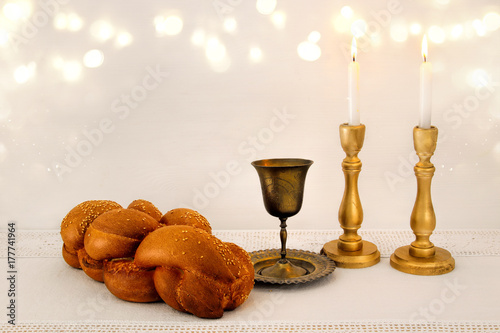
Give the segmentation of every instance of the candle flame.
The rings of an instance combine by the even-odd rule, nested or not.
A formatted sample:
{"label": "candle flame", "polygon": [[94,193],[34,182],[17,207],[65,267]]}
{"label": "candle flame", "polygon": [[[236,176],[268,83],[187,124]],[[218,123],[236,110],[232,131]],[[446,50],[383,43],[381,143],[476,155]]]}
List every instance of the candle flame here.
{"label": "candle flame", "polygon": [[357,54],[357,47],[355,37],[353,37],[351,47],[351,53],[353,62],[355,62]]}
{"label": "candle flame", "polygon": [[422,42],[422,51],[423,61],[426,62],[427,60],[428,52],[428,48],[426,35],[424,35]]}

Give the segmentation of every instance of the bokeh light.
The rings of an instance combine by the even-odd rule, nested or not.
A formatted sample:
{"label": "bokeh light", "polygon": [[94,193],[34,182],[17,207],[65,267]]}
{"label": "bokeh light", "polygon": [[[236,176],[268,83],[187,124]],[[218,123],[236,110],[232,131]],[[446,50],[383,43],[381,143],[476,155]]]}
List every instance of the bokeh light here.
{"label": "bokeh light", "polygon": [[62,70],[62,69],[64,65],[64,60],[59,56],[55,57],[54,57],[52,61],[53,67],[58,70]]}
{"label": "bokeh light", "polygon": [[422,26],[418,23],[414,23],[410,25],[410,32],[411,34],[416,35],[420,34],[422,30]]}
{"label": "bokeh light", "polygon": [[431,41],[437,44],[443,43],[445,40],[446,35],[445,34],[444,30],[441,27],[437,26],[433,25],[435,26],[431,26],[428,30],[428,36]]}
{"label": "bokeh light", "polygon": [[234,18],[230,17],[225,19],[224,18],[223,26],[226,31],[231,33],[236,31],[237,26],[237,22]]}
{"label": "bokeh light", "polygon": [[353,16],[353,12],[352,8],[348,6],[343,6],[345,7],[342,7],[340,12],[343,17],[347,18],[351,18]]}
{"label": "bokeh light", "polygon": [[159,35],[169,35],[171,36],[179,34],[183,28],[183,20],[177,16],[173,15],[168,17],[158,16],[154,19],[155,27],[156,30]]}
{"label": "bokeh light", "polygon": [[197,46],[201,46],[204,45],[205,41],[205,31],[201,29],[196,29],[191,36],[191,43]]}
{"label": "bokeh light", "polygon": [[500,163],[500,141],[496,143],[493,149],[494,156],[498,163]]}
{"label": "bokeh light", "polygon": [[67,25],[67,29],[70,31],[80,31],[83,26],[83,21],[78,15],[74,13],[71,13],[67,15],[68,24]]}
{"label": "bokeh light", "polygon": [[273,13],[275,9],[277,4],[277,0],[257,0],[256,5],[257,11],[262,14],[265,15],[269,15]]}
{"label": "bokeh light", "polygon": [[116,40],[116,45],[122,47],[123,47],[127,46],[131,44],[133,40],[133,36],[130,33],[126,32],[121,32],[117,35]]}
{"label": "bokeh light", "polygon": [[463,25],[459,24],[456,25],[452,27],[454,28],[451,29],[451,33],[450,33],[452,38],[455,39],[459,39],[462,35],[464,31]]}
{"label": "bokeh light", "polygon": [[93,49],[86,52],[83,58],[83,63],[86,67],[91,68],[96,68],[102,65],[104,60],[104,55],[102,51],[97,49]]}
{"label": "bokeh light", "polygon": [[486,29],[490,31],[494,31],[500,28],[500,16],[499,14],[494,12],[489,12],[491,13],[486,14],[484,18],[483,17],[483,22]]}
{"label": "bokeh light", "polygon": [[406,41],[408,37],[408,31],[406,25],[405,25],[401,23],[396,23],[391,26],[390,31],[390,35],[393,40],[397,42],[401,43]]}
{"label": "bokeh light", "polygon": [[62,68],[61,68],[64,79],[68,81],[75,81],[79,79],[81,75],[82,71],[82,65],[77,61],[70,61],[62,63]]}
{"label": "bokeh light", "polygon": [[218,72],[220,73],[225,72],[230,68],[231,64],[229,57],[225,57],[220,61],[215,61],[210,62],[210,66],[211,68],[214,72]]}
{"label": "bokeh light", "polygon": [[316,43],[320,40],[321,36],[321,34],[317,31],[313,31],[308,35],[307,40],[312,43]]}
{"label": "bokeh light", "polygon": [[14,72],[14,79],[17,83],[21,84],[25,83],[31,78],[35,75],[36,69],[36,63],[32,62],[31,62],[27,65],[23,65],[16,68]]}
{"label": "bokeh light", "polygon": [[53,20],[53,24],[55,28],[61,30],[66,29],[66,28],[68,25],[68,19],[66,14],[62,13],[57,13],[59,14],[56,14]]}
{"label": "bokeh light", "polygon": [[261,60],[262,58],[262,50],[258,47],[252,47],[250,50],[249,55],[250,59],[254,62],[257,62]]}
{"label": "bokeh light", "polygon": [[214,62],[221,61],[226,55],[226,49],[224,45],[217,38],[213,37],[209,39],[208,38],[205,48],[205,53],[207,58],[211,61],[216,61]]}
{"label": "bokeh light", "polygon": [[321,55],[321,51],[320,47],[316,44],[309,41],[304,41],[299,44],[297,48],[298,53],[300,58],[307,61],[312,61],[310,62],[317,60]]}
{"label": "bokeh light", "polygon": [[473,26],[478,36],[484,36],[486,33],[486,28],[482,21],[478,19],[475,19],[472,23]]}
{"label": "bokeh light", "polygon": [[351,26],[351,32],[354,37],[359,38],[366,34],[367,28],[367,24],[363,19],[359,19],[355,21],[354,21]]}
{"label": "bokeh light", "polygon": [[77,31],[81,30],[83,26],[83,19],[80,17],[75,13],[66,14],[64,13],[59,13],[54,16],[53,22],[53,26],[57,29],[60,30]]}
{"label": "bokeh light", "polygon": [[370,37],[371,45],[375,47],[380,46],[382,43],[382,39],[380,35],[380,33],[374,33],[370,35]]}
{"label": "bokeh light", "polygon": [[24,66],[20,66],[14,70],[14,78],[17,83],[21,84],[27,82],[31,75],[29,70],[28,67],[23,65]]}
{"label": "bokeh light", "polygon": [[17,1],[13,2],[7,2],[3,7],[3,14],[7,19],[12,21],[25,20],[31,15],[32,11],[32,6],[30,2],[26,1]]}
{"label": "bokeh light", "polygon": [[281,29],[283,29],[285,26],[286,21],[286,17],[284,13],[280,12],[274,12],[271,17],[272,22],[276,28]]}
{"label": "bokeh light", "polygon": [[91,25],[90,30],[92,36],[99,41],[103,42],[108,40],[113,37],[114,33],[114,29],[112,25],[107,21],[103,20],[98,20]]}
{"label": "bokeh light", "polygon": [[2,142],[0,142],[0,163],[4,162],[7,156],[7,149],[4,143]]}
{"label": "bokeh light", "polygon": [[0,30],[0,46],[3,46],[7,44],[9,40],[9,34],[7,30],[1,29]]}
{"label": "bokeh light", "polygon": [[484,87],[489,85],[491,80],[488,74],[485,70],[481,68],[477,68],[469,73],[467,76],[467,83],[473,88]]}
{"label": "bokeh light", "polygon": [[345,33],[349,31],[350,31],[351,25],[351,20],[344,17],[345,16],[340,15],[336,17],[334,21],[334,27],[337,32],[341,33]]}

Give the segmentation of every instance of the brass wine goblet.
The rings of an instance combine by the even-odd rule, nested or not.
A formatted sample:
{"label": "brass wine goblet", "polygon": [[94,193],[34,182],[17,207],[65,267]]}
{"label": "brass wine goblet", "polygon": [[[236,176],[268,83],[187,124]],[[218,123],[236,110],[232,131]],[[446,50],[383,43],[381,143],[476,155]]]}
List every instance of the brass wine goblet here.
{"label": "brass wine goblet", "polygon": [[289,158],[283,158],[281,159],[268,159],[255,161],[251,163],[255,168],[258,174],[260,180],[262,193],[266,210],[271,215],[279,218],[280,222],[281,258],[273,265],[262,269],[259,273],[260,275],[273,278],[288,279],[298,277],[309,274],[308,270],[292,263],[287,257],[286,243],[287,237],[286,222],[288,218],[295,215],[300,211],[302,204],[306,174],[313,161],[305,159]]}

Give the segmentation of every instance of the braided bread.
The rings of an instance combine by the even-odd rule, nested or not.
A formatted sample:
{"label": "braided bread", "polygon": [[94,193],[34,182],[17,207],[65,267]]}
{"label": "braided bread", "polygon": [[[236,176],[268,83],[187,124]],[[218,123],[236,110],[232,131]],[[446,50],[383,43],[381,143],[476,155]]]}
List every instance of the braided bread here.
{"label": "braided bread", "polygon": [[225,243],[203,230],[189,226],[179,225],[174,225],[161,228],[151,233],[142,241],[137,250],[135,258],[136,265],[140,267],[156,267],[154,275],[154,281],[157,292],[164,301],[177,310],[191,313],[199,317],[208,318],[218,318],[222,316],[224,310],[232,310],[244,302],[253,288],[254,280],[254,270],[248,254],[244,250],[232,243]]}
{"label": "braided bread", "polygon": [[149,215],[155,219],[155,220],[160,221],[162,214],[160,210],[150,202],[142,199],[138,199],[129,204],[128,209],[135,209],[145,213]]}
{"label": "braided bread", "polygon": [[107,200],[89,200],[81,203],[74,207],[63,219],[61,223],[61,232],[60,232],[63,242],[63,246],[62,251],[64,260],[71,266],[76,268],[80,268],[80,266],[77,251],[84,247],[84,237],[88,227],[98,216],[112,209],[121,208],[119,204],[115,202]]}
{"label": "braided bread", "polygon": [[211,226],[204,216],[193,210],[182,208],[173,209],[162,216],[160,211],[152,204],[144,200],[135,200],[125,209],[111,201],[89,201],[76,206],[63,220],[61,227],[61,235],[63,239],[63,258],[70,266],[83,269],[87,275],[97,281],[104,282],[109,291],[118,298],[133,302],[153,302],[161,300],[180,311],[190,313],[203,318],[220,318],[225,310],[233,310],[247,299],[254,285],[254,269],[247,252],[235,244],[222,242],[211,234]]}

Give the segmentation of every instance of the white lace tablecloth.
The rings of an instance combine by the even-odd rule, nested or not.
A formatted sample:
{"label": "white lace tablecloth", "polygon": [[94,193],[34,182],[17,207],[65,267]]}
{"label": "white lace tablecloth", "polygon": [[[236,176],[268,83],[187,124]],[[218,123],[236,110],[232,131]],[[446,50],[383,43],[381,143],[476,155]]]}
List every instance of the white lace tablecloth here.
{"label": "white lace tablecloth", "polygon": [[[383,230],[364,230],[359,234],[378,245],[382,257],[381,262],[373,267],[355,270],[337,268],[332,275],[305,285],[256,285],[246,303],[216,320],[201,319],[174,310],[164,303],[143,304],[126,302],[113,297],[103,285],[85,276],[82,271],[73,269],[64,263],[61,256],[62,243],[58,231],[18,231],[16,235],[16,326],[7,324],[8,282],[6,278],[1,278],[0,291],[4,313],[0,328],[2,332],[290,332],[443,332],[500,332],[500,230],[456,230],[436,231],[431,238],[434,244],[449,250],[456,259],[456,269],[449,274],[438,276],[417,276],[401,273],[391,268],[388,257],[397,247],[410,244],[414,237],[411,231]],[[221,239],[239,244],[248,251],[279,247],[279,236],[276,230],[240,231],[214,231],[215,235]],[[325,242],[338,238],[340,231],[320,230],[289,230],[287,247],[318,252]],[[7,273],[7,233],[0,232],[2,265]]]}

